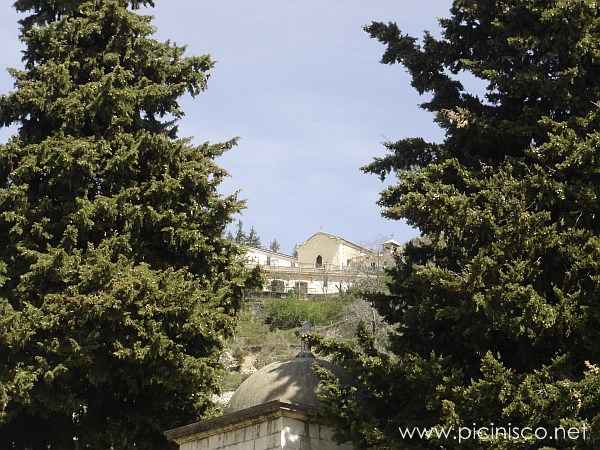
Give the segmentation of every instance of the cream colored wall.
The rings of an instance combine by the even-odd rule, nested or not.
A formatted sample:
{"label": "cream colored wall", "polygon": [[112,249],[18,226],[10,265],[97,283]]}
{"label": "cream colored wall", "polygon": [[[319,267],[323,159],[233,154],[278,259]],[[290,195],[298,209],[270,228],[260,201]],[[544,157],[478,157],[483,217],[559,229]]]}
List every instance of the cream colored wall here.
{"label": "cream colored wall", "polygon": [[323,233],[316,233],[297,248],[298,252],[298,262],[300,267],[305,268],[315,268],[317,256],[321,255],[323,259],[323,263],[326,268],[341,270],[348,267],[348,261],[365,261],[373,257],[372,253],[349,244],[345,241],[334,236]]}
{"label": "cream colored wall", "polygon": [[348,260],[357,260],[365,258],[368,254],[367,252],[359,250],[342,242],[340,246],[339,258],[343,267],[348,267]]}
{"label": "cream colored wall", "polygon": [[218,432],[212,434],[201,436],[196,439],[191,440],[180,445],[180,450],[264,450],[281,448],[280,444],[281,440],[281,424],[282,418],[274,418],[272,419],[266,419],[260,423],[250,424],[241,424],[234,429]]}
{"label": "cream colored wall", "polygon": [[334,442],[332,430],[328,427],[302,419],[287,417],[266,419],[260,423],[242,424],[233,429],[199,437],[180,444],[180,450],[273,450],[277,449],[294,450],[310,449],[315,450],[352,450],[352,445],[339,445]]}
{"label": "cream colored wall", "polygon": [[339,266],[339,258],[338,251],[339,243],[337,239],[323,234],[316,234],[310,238],[298,247],[298,259],[300,267],[315,267],[316,260],[319,255],[322,256],[324,266],[331,265]]}
{"label": "cream colored wall", "polygon": [[315,267],[317,256],[322,255],[325,267],[340,270],[346,268],[349,260],[358,260],[368,258],[370,253],[348,244],[343,240],[337,238],[326,234],[317,233],[298,247],[298,260],[300,267]]}
{"label": "cream colored wall", "polygon": [[316,450],[353,450],[352,446],[348,444],[337,444],[333,439],[333,430],[323,425],[293,418],[282,417],[281,443],[281,447],[275,447],[290,450],[303,450],[307,449]]}

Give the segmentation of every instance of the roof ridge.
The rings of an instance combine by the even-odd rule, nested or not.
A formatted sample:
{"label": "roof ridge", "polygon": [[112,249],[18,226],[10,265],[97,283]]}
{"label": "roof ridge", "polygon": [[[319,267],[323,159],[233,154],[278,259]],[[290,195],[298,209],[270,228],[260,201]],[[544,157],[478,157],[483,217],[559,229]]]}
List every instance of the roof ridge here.
{"label": "roof ridge", "polygon": [[250,249],[252,249],[262,251],[289,258],[293,259],[297,258],[292,255],[285,254],[280,252],[275,252],[269,249],[247,245],[246,247]]}
{"label": "roof ridge", "polygon": [[303,242],[307,242],[310,239],[318,234],[321,234],[341,240],[353,246],[371,253],[375,253],[373,250],[368,248],[368,247],[358,244],[347,239],[341,236],[326,232],[322,231],[318,231],[312,235],[305,241]]}

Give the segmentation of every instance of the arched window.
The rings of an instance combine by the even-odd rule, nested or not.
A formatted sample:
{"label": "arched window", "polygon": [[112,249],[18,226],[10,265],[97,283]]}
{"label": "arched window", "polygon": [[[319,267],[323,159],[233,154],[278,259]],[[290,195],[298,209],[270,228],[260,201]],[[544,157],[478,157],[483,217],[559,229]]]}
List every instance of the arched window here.
{"label": "arched window", "polygon": [[318,255],[316,259],[316,264],[314,265],[318,268],[322,268],[323,266],[323,260],[321,255]]}

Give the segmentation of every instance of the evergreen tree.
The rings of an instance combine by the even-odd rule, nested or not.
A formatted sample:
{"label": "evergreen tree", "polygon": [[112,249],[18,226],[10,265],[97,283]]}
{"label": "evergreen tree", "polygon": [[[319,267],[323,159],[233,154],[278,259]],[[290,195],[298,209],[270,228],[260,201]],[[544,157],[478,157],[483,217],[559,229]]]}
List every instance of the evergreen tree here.
{"label": "evergreen tree", "polygon": [[269,246],[270,250],[274,252],[279,252],[280,250],[280,246],[279,242],[275,239],[273,239]]}
{"label": "evergreen tree", "polygon": [[246,244],[247,240],[247,237],[243,229],[243,224],[241,220],[238,220],[237,224],[237,228],[235,236],[235,242],[238,244]]}
{"label": "evergreen tree", "polygon": [[0,437],[2,449],[165,449],[163,430],[198,419],[212,411],[211,395],[218,390],[219,355],[224,339],[231,335],[246,275],[242,272],[238,247],[222,237],[227,224],[243,205],[233,196],[223,197],[216,191],[226,173],[213,160],[234,145],[236,141],[196,146],[177,136],[176,121],[184,115],[177,100],[187,92],[194,96],[204,90],[213,63],[209,56],[185,57],[184,48],[154,40],[151,18],[136,14],[134,8],[153,5],[153,0],[17,0],[14,7],[23,14],[21,39],[25,46],[23,70],[12,70],[16,90],[0,98],[0,124],[20,124],[19,132],[0,148]]}
{"label": "evergreen tree", "polygon": [[[600,12],[596,1],[488,0],[454,0],[450,18],[441,20],[442,36],[438,39],[427,33],[422,42],[402,33],[396,24],[373,23],[365,29],[387,47],[382,61],[387,64],[401,63],[411,75],[414,88],[431,96],[422,108],[433,113],[446,135],[442,143],[430,143],[419,137],[387,143],[388,154],[363,169],[384,178],[396,175],[396,183],[383,192],[380,202],[388,219],[405,219],[427,238],[408,245],[390,273],[390,294],[371,297],[379,312],[395,327],[388,349],[377,348],[368,332],[361,327],[357,344],[348,345],[315,338],[321,352],[332,354],[350,375],[342,381],[328,375],[322,391],[328,415],[336,420],[340,438],[351,438],[359,448],[413,449],[537,449],[542,448],[597,449],[600,445],[600,94]],[[466,426],[546,427],[552,433],[556,426],[578,427],[580,439],[552,441],[489,439],[453,440],[408,438],[401,435],[403,427]],[[467,92],[456,76],[465,71],[485,82],[486,92],[481,97]]]}
{"label": "evergreen tree", "polygon": [[262,245],[260,238],[257,233],[253,226],[250,230],[250,231],[247,236],[245,243],[246,245],[257,248],[260,248]]}

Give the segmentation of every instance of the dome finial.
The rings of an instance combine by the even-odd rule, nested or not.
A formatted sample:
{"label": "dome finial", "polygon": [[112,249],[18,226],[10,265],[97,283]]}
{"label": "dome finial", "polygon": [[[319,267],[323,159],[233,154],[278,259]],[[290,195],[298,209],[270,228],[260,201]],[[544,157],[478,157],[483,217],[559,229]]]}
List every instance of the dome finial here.
{"label": "dome finial", "polygon": [[312,353],[310,344],[307,341],[307,336],[311,333],[313,329],[313,324],[309,321],[303,321],[302,326],[298,332],[301,342],[301,349],[300,353],[295,358],[314,358],[314,354]]}

